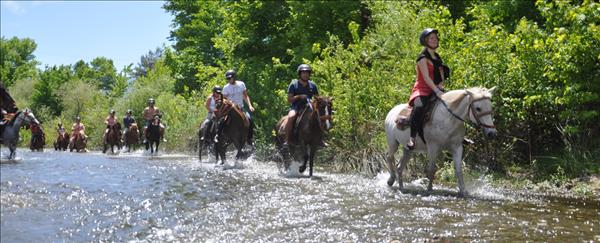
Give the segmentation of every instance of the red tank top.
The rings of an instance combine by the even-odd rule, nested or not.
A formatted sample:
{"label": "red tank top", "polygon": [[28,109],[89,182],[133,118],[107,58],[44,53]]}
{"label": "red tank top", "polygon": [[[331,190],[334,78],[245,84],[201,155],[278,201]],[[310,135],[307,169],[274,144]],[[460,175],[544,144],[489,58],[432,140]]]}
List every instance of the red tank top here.
{"label": "red tank top", "polygon": [[[417,97],[422,96],[429,96],[433,91],[427,84],[422,73],[421,72],[417,64],[416,67],[416,72],[417,74],[416,81],[413,87],[411,95],[408,102],[410,106],[413,106],[414,99]],[[434,69],[433,65],[430,60],[429,62],[427,59],[427,68],[428,72],[427,74],[433,81],[434,77]]]}

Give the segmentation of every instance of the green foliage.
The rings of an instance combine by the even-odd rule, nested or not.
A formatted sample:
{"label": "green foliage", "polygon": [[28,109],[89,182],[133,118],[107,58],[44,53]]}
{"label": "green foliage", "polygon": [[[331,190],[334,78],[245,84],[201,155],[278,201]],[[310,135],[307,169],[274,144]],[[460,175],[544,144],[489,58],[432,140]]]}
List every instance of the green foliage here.
{"label": "green foliage", "polygon": [[36,64],[38,64],[33,53],[37,47],[37,45],[32,39],[26,38],[20,39],[16,37],[7,40],[3,35],[0,39],[0,80],[7,86],[12,86],[16,80],[30,78],[34,78],[37,74]]}
{"label": "green foliage", "polygon": [[465,150],[466,167],[486,167],[494,173],[504,173],[522,167],[531,167],[537,177],[557,180],[599,172],[596,147],[600,147],[600,26],[600,5],[593,1],[462,1],[444,0],[439,3],[408,1],[176,1],[165,2],[164,8],[174,16],[171,38],[175,44],[143,55],[135,68],[130,65],[118,74],[111,60],[100,57],[89,63],[80,61],[71,66],[49,67],[41,71],[34,69],[36,62],[31,55],[36,44],[30,39],[2,39],[2,77],[10,85],[19,105],[31,106],[41,120],[54,124],[60,119],[71,122],[75,115],[81,115],[92,139],[92,146],[99,146],[104,128],[103,121],[109,109],[114,108],[120,117],[130,108],[139,120],[148,98],[155,98],[163,113],[168,149],[182,149],[194,135],[206,113],[203,103],[213,85],[225,85],[224,70],[236,69],[239,79],[245,81],[254,107],[259,152],[267,158],[274,125],[287,112],[286,89],[291,80],[297,78],[295,69],[301,62],[313,66],[313,80],[318,84],[321,95],[334,96],[334,128],[328,136],[331,146],[320,154],[321,161],[329,161],[336,169],[375,173],[383,168],[386,144],[382,125],[388,111],[394,106],[407,101],[415,80],[415,59],[421,48],[417,36],[426,26],[440,30],[440,47],[438,51],[452,70],[451,79],[445,83],[447,89],[462,89],[475,86],[497,87],[494,97],[494,120],[501,137],[494,141],[484,141],[477,130],[469,129],[467,135],[478,142]]}

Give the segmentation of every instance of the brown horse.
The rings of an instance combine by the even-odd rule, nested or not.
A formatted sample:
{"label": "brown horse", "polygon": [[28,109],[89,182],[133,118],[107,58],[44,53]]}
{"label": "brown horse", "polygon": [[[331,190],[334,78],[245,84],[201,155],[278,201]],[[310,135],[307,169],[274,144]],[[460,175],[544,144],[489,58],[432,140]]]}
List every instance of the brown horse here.
{"label": "brown horse", "polygon": [[43,129],[40,124],[38,124],[32,123],[30,127],[32,134],[31,140],[30,143],[30,147],[31,151],[36,151],[43,152],[43,149],[46,144],[45,139],[45,135]]}
{"label": "brown horse", "polygon": [[104,144],[103,153],[106,153],[109,145],[111,149],[111,153],[115,154],[114,153],[114,148],[116,145],[119,151],[121,149],[120,136],[121,125],[117,122],[116,124],[109,126],[108,130],[109,130],[104,141]]}
{"label": "brown horse", "polygon": [[139,130],[137,124],[138,123],[132,123],[128,129],[125,135],[125,145],[127,148],[128,152],[130,152],[132,147],[135,150],[139,144]]}
{"label": "brown horse", "polygon": [[75,150],[78,152],[83,151],[81,152],[85,152],[86,150],[86,146],[87,142],[84,137],[80,134],[74,134],[70,143],[69,144],[69,148],[71,153],[74,149]]}
{"label": "brown horse", "polygon": [[69,141],[69,135],[67,132],[63,131],[61,132],[59,132],[56,141],[54,142],[54,146],[55,150],[61,150],[66,151],[67,147],[68,149]]}
{"label": "brown horse", "polygon": [[242,109],[227,99],[223,99],[222,103],[219,105],[218,110],[215,114],[218,120],[217,126],[220,127],[217,130],[215,147],[216,161],[218,162],[221,157],[221,164],[225,164],[226,156],[225,156],[227,148],[230,144],[234,144],[237,150],[236,159],[240,159],[243,155],[242,150],[247,141],[250,123],[242,111]]}
{"label": "brown horse", "polygon": [[287,116],[282,117],[279,121],[276,126],[277,135],[276,140],[277,146],[284,160],[284,170],[288,170],[291,163],[289,157],[290,153],[294,159],[303,164],[299,168],[299,172],[302,173],[306,170],[307,162],[309,162],[309,176],[312,177],[313,171],[314,157],[324,136],[332,128],[332,120],[333,98],[321,96],[315,96],[309,106],[306,106],[303,111],[299,112],[296,119],[295,130],[297,143],[290,143],[290,146],[284,147],[283,144],[285,140],[285,133],[284,124],[289,120]]}

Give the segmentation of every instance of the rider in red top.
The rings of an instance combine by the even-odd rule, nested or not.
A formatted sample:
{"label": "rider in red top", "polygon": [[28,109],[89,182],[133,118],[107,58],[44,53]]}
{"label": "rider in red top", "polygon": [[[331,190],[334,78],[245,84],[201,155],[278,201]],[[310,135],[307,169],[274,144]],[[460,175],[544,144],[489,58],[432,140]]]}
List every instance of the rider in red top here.
{"label": "rider in red top", "polygon": [[[112,127],[110,126],[116,125],[118,120],[116,116],[114,115],[116,114],[115,110],[111,109],[109,115],[105,120],[105,124],[107,125],[103,138],[104,136],[104,140],[105,144],[107,141],[106,141],[109,130]],[[119,137],[121,137],[120,134],[120,129],[119,132]]]}
{"label": "rider in red top", "polygon": [[417,77],[415,85],[413,86],[412,93],[409,100],[409,105],[413,107],[411,118],[411,137],[407,145],[408,149],[414,149],[415,144],[415,140],[417,133],[423,134],[422,129],[422,122],[426,107],[431,95],[439,97],[443,94],[443,82],[447,76],[444,71],[445,67],[440,57],[435,51],[439,47],[438,30],[428,28],[423,30],[420,36],[420,44],[425,47],[417,59],[417,63],[416,67]]}

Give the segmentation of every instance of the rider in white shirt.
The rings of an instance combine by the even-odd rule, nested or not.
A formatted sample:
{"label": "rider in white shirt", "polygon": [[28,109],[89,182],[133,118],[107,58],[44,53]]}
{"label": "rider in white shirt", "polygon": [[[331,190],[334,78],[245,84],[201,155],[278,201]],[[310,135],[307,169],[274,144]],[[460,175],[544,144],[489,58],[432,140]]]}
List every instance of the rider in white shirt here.
{"label": "rider in white shirt", "polygon": [[[251,114],[247,111],[254,112],[254,108],[247,93],[247,89],[244,82],[236,79],[236,72],[233,70],[228,70],[225,75],[228,82],[223,88],[222,94],[226,98],[230,100],[241,108],[246,116],[250,122],[248,141],[249,144],[252,144],[253,134],[253,122],[250,115]],[[244,103],[248,104],[248,110],[244,109]]]}

